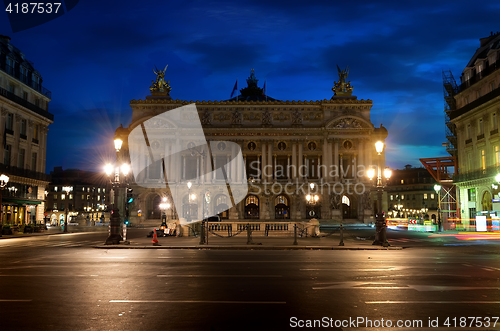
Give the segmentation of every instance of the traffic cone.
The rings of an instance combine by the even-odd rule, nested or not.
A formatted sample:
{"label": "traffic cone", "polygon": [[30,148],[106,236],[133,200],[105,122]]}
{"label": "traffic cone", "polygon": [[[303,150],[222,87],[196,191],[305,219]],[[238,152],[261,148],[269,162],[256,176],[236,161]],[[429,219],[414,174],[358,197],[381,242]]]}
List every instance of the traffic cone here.
{"label": "traffic cone", "polygon": [[153,246],[159,246],[159,243],[157,239],[156,229],[154,229],[153,240],[152,239]]}

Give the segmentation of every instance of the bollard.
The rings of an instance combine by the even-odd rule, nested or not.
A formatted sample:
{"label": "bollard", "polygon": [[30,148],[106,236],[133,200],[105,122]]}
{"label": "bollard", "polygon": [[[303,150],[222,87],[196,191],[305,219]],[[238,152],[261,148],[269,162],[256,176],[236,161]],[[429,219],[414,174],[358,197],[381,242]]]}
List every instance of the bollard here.
{"label": "bollard", "polygon": [[341,221],[340,226],[340,241],[339,246],[344,246],[343,235],[343,225]]}
{"label": "bollard", "polygon": [[297,225],[295,222],[294,227],[294,240],[293,245],[298,245],[297,238]]}
{"label": "bollard", "polygon": [[250,225],[251,224],[247,223],[247,245],[252,244],[253,244],[251,233],[251,230]]}

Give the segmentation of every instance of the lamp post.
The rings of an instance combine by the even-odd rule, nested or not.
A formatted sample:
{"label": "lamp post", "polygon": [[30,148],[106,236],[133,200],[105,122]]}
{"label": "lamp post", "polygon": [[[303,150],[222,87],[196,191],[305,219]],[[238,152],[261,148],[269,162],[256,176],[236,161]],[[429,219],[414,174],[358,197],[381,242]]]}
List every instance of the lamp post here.
{"label": "lamp post", "polygon": [[[377,193],[378,211],[376,217],[376,230],[375,239],[372,245],[381,245],[384,247],[390,246],[387,240],[386,235],[386,220],[384,215],[382,211],[382,200],[383,190],[384,186],[382,180],[381,159],[381,155],[384,149],[384,143],[381,141],[376,141],[375,146],[376,150],[379,156],[378,158],[377,175],[377,181],[376,183]],[[391,177],[392,171],[386,167],[383,172],[384,177],[387,181]],[[370,181],[375,177],[375,169],[371,168],[367,170],[367,175]]]}
{"label": "lamp post", "polygon": [[441,185],[437,184],[433,186],[436,193],[438,196],[438,207],[437,211],[438,217],[438,230],[440,233],[441,229],[441,212],[440,197]]}
{"label": "lamp post", "polygon": [[[120,234],[120,220],[119,207],[115,201],[115,195],[119,198],[119,189],[125,181],[128,174],[130,170],[130,166],[126,163],[124,163],[120,166],[113,164],[106,164],[104,168],[106,174],[109,178],[112,186],[111,192],[111,213],[109,225],[109,235],[105,243],[107,245],[113,244],[118,244],[122,240],[122,236]],[[123,142],[120,138],[115,138],[114,141],[115,149],[118,154],[122,146]]]}
{"label": "lamp post", "polygon": [[[201,245],[206,243],[205,236],[206,236],[205,231],[206,223],[205,210],[208,205],[209,202],[205,203],[207,199],[206,200],[207,193],[205,190],[205,175],[204,173],[201,177],[202,185],[202,216],[201,225],[200,238],[200,242],[199,244]],[[204,161],[206,154],[207,156],[206,150],[202,149],[203,150],[199,151],[194,147],[189,148],[192,157],[197,154],[201,156],[200,169],[205,169],[204,166]]]}
{"label": "lamp post", "polygon": [[[305,196],[307,203],[308,205],[309,203],[311,210],[312,208],[312,214],[306,215],[311,217],[312,218],[318,217],[317,216],[316,206],[319,200],[319,195],[317,194],[309,194]],[[314,182],[309,184],[311,190],[314,190],[315,186]]]}
{"label": "lamp post", "polygon": [[168,204],[168,199],[165,197],[162,198],[162,202],[159,206],[162,211],[162,224],[165,223],[166,225],[166,218],[167,220],[166,212],[170,207],[171,206],[169,202]]}
{"label": "lamp post", "polygon": [[63,232],[66,233],[68,232],[68,222],[69,204],[69,193],[73,191],[73,187],[69,186],[65,186],[61,189],[65,192],[66,192],[67,198],[67,204],[65,216],[64,227]]}
{"label": "lamp post", "polygon": [[192,186],[192,182],[188,182],[187,184],[188,190],[188,201],[187,218],[188,216],[187,222],[190,223],[191,221],[191,195],[190,190]]}
{"label": "lamp post", "polygon": [[3,194],[3,190],[6,186],[9,181],[9,177],[7,175],[3,174],[0,177],[0,237],[2,236],[3,222],[3,206],[2,202]]}

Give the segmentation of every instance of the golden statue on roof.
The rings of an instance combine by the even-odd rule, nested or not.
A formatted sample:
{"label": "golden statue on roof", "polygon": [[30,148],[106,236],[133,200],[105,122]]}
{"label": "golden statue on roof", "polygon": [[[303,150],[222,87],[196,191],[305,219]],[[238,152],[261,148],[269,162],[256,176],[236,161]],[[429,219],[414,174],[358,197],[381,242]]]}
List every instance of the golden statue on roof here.
{"label": "golden statue on roof", "polygon": [[345,67],[347,68],[343,70],[340,69],[338,65],[337,66],[339,77],[339,82],[334,81],[334,86],[332,89],[333,93],[334,91],[334,96],[351,96],[353,89],[353,88],[350,83],[350,81],[347,81],[347,77],[349,72],[349,67]]}
{"label": "golden statue on roof", "polygon": [[168,66],[168,63],[165,68],[162,70],[158,70],[155,65],[155,70],[152,71],[157,75],[156,80],[157,81],[152,81],[152,85],[150,86],[150,90],[153,95],[168,95],[171,90],[171,88],[169,84],[169,81],[165,81],[165,73]]}

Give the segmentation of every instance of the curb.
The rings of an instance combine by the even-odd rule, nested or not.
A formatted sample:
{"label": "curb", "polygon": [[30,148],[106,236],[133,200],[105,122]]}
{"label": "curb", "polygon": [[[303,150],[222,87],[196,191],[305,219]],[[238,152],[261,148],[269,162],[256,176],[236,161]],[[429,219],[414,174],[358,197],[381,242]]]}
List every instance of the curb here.
{"label": "curb", "polygon": [[101,245],[93,247],[97,249],[185,249],[212,250],[401,250],[404,248],[391,246],[387,247],[375,246],[360,247],[332,246],[270,246],[254,245],[222,246],[216,245],[212,246],[206,245],[184,246],[142,246],[120,245]]}

